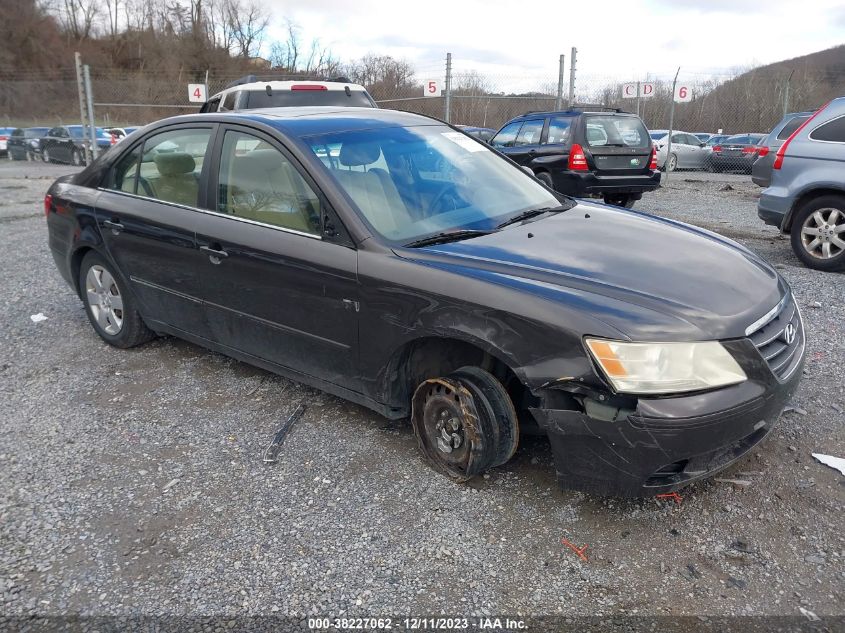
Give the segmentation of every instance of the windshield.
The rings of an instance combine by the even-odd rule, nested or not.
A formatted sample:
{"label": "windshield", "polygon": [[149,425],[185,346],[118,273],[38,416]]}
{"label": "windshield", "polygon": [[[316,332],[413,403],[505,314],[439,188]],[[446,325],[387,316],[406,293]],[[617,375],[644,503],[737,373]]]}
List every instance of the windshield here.
{"label": "windshield", "polygon": [[446,231],[465,230],[489,230],[518,213],[534,208],[554,208],[561,204],[560,200],[534,179],[480,142],[446,126],[397,127],[333,133],[304,139],[341,187],[350,197],[373,230],[391,242],[405,243]]}

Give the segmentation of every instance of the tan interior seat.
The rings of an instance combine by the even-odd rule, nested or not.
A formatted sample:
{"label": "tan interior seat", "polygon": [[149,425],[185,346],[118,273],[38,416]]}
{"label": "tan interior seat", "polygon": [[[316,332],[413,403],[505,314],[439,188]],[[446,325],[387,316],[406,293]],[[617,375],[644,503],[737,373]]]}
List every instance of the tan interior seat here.
{"label": "tan interior seat", "polygon": [[194,172],[196,165],[194,158],[189,154],[184,152],[155,153],[154,162],[158,171],[158,177],[154,179],[148,179],[147,183],[155,198],[189,206],[196,206],[199,187],[197,178]]}
{"label": "tan interior seat", "polygon": [[[412,218],[395,185],[387,173],[381,169],[374,169],[367,171],[361,171],[349,169],[339,169],[332,172],[337,179],[376,230],[381,233],[389,236],[413,222]],[[339,160],[342,165],[348,167],[359,167],[374,164],[381,155],[381,148],[376,143],[344,143],[340,151]]]}
{"label": "tan interior seat", "polygon": [[232,155],[227,180],[221,179],[220,203],[225,204],[225,210],[233,215],[291,229],[314,233],[319,232],[319,218],[318,201],[289,162],[276,149],[254,149],[242,156]]}

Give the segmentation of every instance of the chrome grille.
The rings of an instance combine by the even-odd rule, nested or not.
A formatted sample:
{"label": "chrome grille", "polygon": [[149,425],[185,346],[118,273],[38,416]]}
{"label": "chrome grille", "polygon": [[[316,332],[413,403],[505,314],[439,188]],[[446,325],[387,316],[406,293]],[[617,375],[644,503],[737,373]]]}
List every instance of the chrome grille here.
{"label": "chrome grille", "polygon": [[754,331],[749,333],[749,337],[774,373],[781,379],[785,379],[789,376],[800,361],[804,345],[804,336],[803,325],[797,305],[793,297],[789,295],[784,300],[777,311],[765,322]]}

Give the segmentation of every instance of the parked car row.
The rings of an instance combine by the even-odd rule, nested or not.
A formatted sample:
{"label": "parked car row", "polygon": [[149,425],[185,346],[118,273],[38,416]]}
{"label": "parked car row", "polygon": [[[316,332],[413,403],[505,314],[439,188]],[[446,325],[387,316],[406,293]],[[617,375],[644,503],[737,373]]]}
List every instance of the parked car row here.
{"label": "parked car row", "polygon": [[[89,127],[80,125],[67,125],[69,126],[16,128],[0,128],[0,153],[5,149],[8,160],[42,160],[46,162],[61,162],[80,166],[86,163],[87,150],[91,143]],[[139,127],[115,128],[99,128],[95,129],[96,144],[99,150],[105,150]]]}
{"label": "parked car row", "polygon": [[670,172],[676,169],[702,169],[715,172],[728,171],[742,171],[750,174],[752,164],[762,149],[762,141],[765,135],[760,134],[715,135],[707,133],[690,133],[682,131],[672,131],[670,144],[669,130],[652,130],[650,134],[657,148],[657,162],[660,168]]}

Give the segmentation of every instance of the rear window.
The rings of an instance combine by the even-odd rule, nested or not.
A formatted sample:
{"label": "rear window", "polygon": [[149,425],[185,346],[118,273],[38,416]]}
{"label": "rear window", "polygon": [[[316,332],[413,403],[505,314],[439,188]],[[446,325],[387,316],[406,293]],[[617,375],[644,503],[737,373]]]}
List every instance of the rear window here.
{"label": "rear window", "polygon": [[795,132],[800,125],[809,118],[809,115],[805,116],[800,116],[792,118],[783,128],[778,134],[776,138],[779,140],[786,140],[791,134]]}
{"label": "rear window", "polygon": [[38,138],[46,134],[48,130],[45,128],[38,128],[36,129],[27,129],[23,131],[23,136],[26,138]]}
{"label": "rear window", "polygon": [[749,135],[734,135],[736,136],[731,136],[724,139],[723,144],[749,144]]}
{"label": "rear window", "polygon": [[668,132],[651,132],[650,135],[652,139],[656,141],[664,138],[667,136]]}
{"label": "rear window", "polygon": [[349,97],[343,90],[280,90],[274,91],[269,95],[263,91],[251,91],[247,93],[246,109],[252,109],[276,107],[313,106],[337,106],[360,107],[374,107],[366,95],[362,90],[351,90]]}
{"label": "rear window", "polygon": [[586,141],[588,146],[593,147],[605,146],[610,147],[639,147],[643,148],[651,146],[652,140],[640,118],[625,116],[600,116],[590,116],[586,118]]}
{"label": "rear window", "polygon": [[810,135],[810,139],[820,141],[834,142],[841,143],[845,143],[845,116],[841,116],[820,126],[812,131]]}

